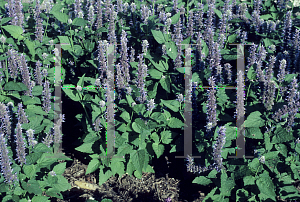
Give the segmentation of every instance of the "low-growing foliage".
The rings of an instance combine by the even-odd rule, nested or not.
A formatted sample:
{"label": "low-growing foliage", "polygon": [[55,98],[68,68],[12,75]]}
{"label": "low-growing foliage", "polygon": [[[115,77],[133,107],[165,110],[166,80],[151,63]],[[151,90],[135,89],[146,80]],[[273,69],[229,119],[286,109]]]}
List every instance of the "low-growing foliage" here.
{"label": "low-growing foliage", "polygon": [[[112,176],[127,173],[141,179],[143,172],[155,172],[151,164],[165,154],[183,152],[185,147],[184,136],[189,135],[194,137],[191,145],[202,158],[194,159],[191,153],[186,159],[187,171],[196,174],[193,183],[214,187],[203,201],[253,201],[300,200],[300,195],[293,183],[300,179],[299,102],[300,94],[298,89],[300,64],[299,59],[300,43],[298,21],[299,4],[295,1],[271,0],[182,0],[168,1],[164,0],[150,1],[109,0],[105,1],[53,0],[0,0],[0,152],[1,164],[0,195],[3,201],[49,201],[50,197],[63,198],[62,192],[72,188],[63,175],[67,163],[58,160],[71,160],[57,150],[64,138],[61,129],[64,116],[57,111],[60,107],[56,101],[62,97],[80,103],[85,113],[75,115],[84,130],[79,146],[74,149],[86,155],[89,162],[86,174],[99,171],[98,182],[100,186]],[[254,158],[231,158],[240,147],[236,146],[237,130],[236,121],[244,116],[245,120],[243,124],[247,144],[246,157],[253,154]],[[192,134],[185,134],[187,113],[193,117]],[[236,61],[244,56],[246,62],[245,72],[241,71]],[[54,96],[58,88],[62,88],[62,95]],[[191,110],[184,107],[188,102],[193,106]],[[243,44],[245,48],[238,48],[234,43]],[[191,80],[185,79],[191,69]],[[237,86],[233,91],[225,88],[230,86]],[[168,196],[165,201],[173,200]],[[113,150],[107,146],[113,144]]]}

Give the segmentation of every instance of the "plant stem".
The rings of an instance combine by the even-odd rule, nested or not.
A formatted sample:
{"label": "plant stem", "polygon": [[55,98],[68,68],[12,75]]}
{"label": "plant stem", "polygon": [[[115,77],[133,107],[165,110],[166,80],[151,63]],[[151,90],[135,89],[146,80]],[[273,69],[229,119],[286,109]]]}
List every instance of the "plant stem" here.
{"label": "plant stem", "polygon": [[[276,101],[275,102],[279,101],[278,100],[278,99],[280,88],[279,89],[278,87],[278,92],[276,97]],[[280,87],[281,83],[280,83],[279,87]]]}
{"label": "plant stem", "polygon": [[246,99],[247,100],[249,92],[249,90],[251,86],[252,83],[251,82],[248,88]]}
{"label": "plant stem", "polygon": [[49,17],[47,14],[47,21],[46,28],[44,34],[44,38],[47,32],[47,29]]}

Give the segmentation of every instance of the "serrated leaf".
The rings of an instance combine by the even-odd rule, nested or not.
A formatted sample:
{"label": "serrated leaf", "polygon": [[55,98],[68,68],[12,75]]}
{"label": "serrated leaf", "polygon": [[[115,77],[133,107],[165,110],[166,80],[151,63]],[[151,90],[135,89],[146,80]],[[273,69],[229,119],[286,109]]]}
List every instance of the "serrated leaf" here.
{"label": "serrated leaf", "polygon": [[171,42],[169,42],[165,44],[166,46],[168,56],[172,59],[175,60],[178,54],[176,45],[175,44],[172,40]]}
{"label": "serrated leaf", "polygon": [[64,163],[59,163],[59,164],[53,167],[53,171],[57,174],[55,175],[62,175],[64,172],[66,168],[66,162],[62,162]]}
{"label": "serrated leaf", "polygon": [[1,21],[0,25],[2,25],[11,20],[12,19],[14,18],[12,17],[8,17],[6,18],[2,18]]}
{"label": "serrated leaf", "polygon": [[29,51],[33,58],[34,58],[35,54],[35,46],[34,42],[30,41],[27,39],[26,38],[25,43]]}
{"label": "serrated leaf", "polygon": [[233,34],[232,36],[231,34],[228,38],[228,43],[232,43],[236,40],[237,34]]}
{"label": "serrated leaf", "polygon": [[76,18],[72,21],[72,25],[77,26],[85,26],[86,25],[86,21],[82,18]]}
{"label": "serrated leaf", "polygon": [[92,159],[89,163],[86,171],[86,175],[93,172],[98,169],[100,165],[100,161],[97,159]]}
{"label": "serrated leaf", "polygon": [[269,175],[269,173],[265,170],[261,175],[260,173],[258,180],[257,178],[256,183],[260,192],[266,196],[268,197],[266,198],[270,198],[275,201],[276,201],[276,197],[275,188],[271,178]]}
{"label": "serrated leaf", "polygon": [[92,145],[95,143],[93,142],[89,143],[84,143],[80,146],[75,148],[75,150],[85,153],[94,153],[92,149]]}
{"label": "serrated leaf", "polygon": [[74,101],[77,102],[81,99],[80,98],[77,91],[74,90],[69,88],[63,88],[63,90],[68,96],[70,98]]}
{"label": "serrated leaf", "polygon": [[200,177],[196,177],[192,182],[193,183],[205,186],[210,184],[213,183],[211,180],[203,176],[198,176]]}
{"label": "serrated leaf", "polygon": [[56,19],[63,23],[67,23],[67,22],[69,18],[69,16],[67,14],[63,13],[62,13],[59,11],[52,11],[49,13],[53,14]]}
{"label": "serrated leaf", "polygon": [[167,144],[169,144],[172,140],[171,136],[171,132],[167,130],[168,131],[166,131],[161,132],[160,136],[161,134],[161,139],[162,143]]}
{"label": "serrated leaf", "polygon": [[59,39],[61,44],[65,44],[60,47],[64,50],[69,50],[71,47],[70,42],[68,36],[57,36]]}
{"label": "serrated leaf", "polygon": [[180,105],[179,101],[175,100],[162,100],[161,98],[161,103],[165,106],[172,110],[172,111],[177,112],[179,111],[179,105]]}
{"label": "serrated leaf", "polygon": [[221,186],[220,191],[221,189],[221,195],[224,196],[231,196],[231,191],[234,187],[236,185],[234,179],[232,178],[228,178],[227,173],[223,172],[221,175]]}
{"label": "serrated leaf", "polygon": [[169,121],[168,122],[168,126],[172,128],[180,128],[184,126],[183,122],[177,118],[175,117],[171,117]]}
{"label": "serrated leaf", "polygon": [[4,90],[9,91],[27,91],[28,89],[25,84],[19,82],[9,81],[9,82],[5,84],[4,89]]}
{"label": "serrated leaf", "polygon": [[36,169],[35,165],[24,165],[23,168],[23,170],[26,175],[26,176],[30,178],[35,177],[36,173]]}
{"label": "serrated leaf", "polygon": [[21,35],[23,33],[23,29],[19,26],[13,25],[5,25],[7,26],[2,26],[2,28],[6,30],[13,38],[18,39]]}
{"label": "serrated leaf", "polygon": [[42,190],[39,184],[36,180],[32,179],[27,182],[23,181],[21,182],[22,186],[22,188],[28,192],[29,193],[35,194],[36,195],[40,195],[42,194]]}
{"label": "serrated leaf", "polygon": [[176,14],[171,17],[172,23],[172,24],[176,24],[179,20],[180,16],[180,12]]}
{"label": "serrated leaf", "polygon": [[170,92],[170,82],[171,84],[170,79],[168,74],[167,76],[164,77],[166,78],[161,78],[160,81],[159,81],[163,89],[167,91],[169,94]]}
{"label": "serrated leaf", "polygon": [[152,33],[154,38],[155,38],[156,41],[160,44],[165,43],[165,40],[162,32],[161,31],[151,30]]}
{"label": "serrated leaf", "polygon": [[154,143],[153,142],[152,147],[158,159],[163,153],[164,151],[164,145],[158,143]]}
{"label": "serrated leaf", "polygon": [[141,174],[142,174],[142,171],[145,159],[146,153],[144,149],[136,151],[134,151],[134,152],[130,154],[130,158],[132,159],[132,162],[136,170]]}
{"label": "serrated leaf", "polygon": [[216,9],[213,9],[216,15],[221,19],[222,19],[222,12]]}
{"label": "serrated leaf", "polygon": [[254,111],[256,112],[252,112],[247,118],[244,123],[244,126],[247,127],[263,127],[265,123],[265,121],[259,116],[263,115],[258,111]]}

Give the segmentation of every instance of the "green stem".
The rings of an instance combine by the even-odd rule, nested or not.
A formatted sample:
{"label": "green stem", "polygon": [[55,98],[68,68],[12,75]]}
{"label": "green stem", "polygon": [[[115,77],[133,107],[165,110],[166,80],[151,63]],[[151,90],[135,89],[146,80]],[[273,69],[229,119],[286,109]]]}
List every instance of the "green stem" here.
{"label": "green stem", "polygon": [[251,86],[252,83],[251,82],[248,88],[246,99],[247,100],[249,94],[249,90]]}
{"label": "green stem", "polygon": [[152,4],[153,12],[152,16],[154,16],[155,9],[154,6],[154,1],[152,1]]}
{"label": "green stem", "polygon": [[[71,30],[71,26],[70,25],[70,30],[71,38],[70,36],[72,51],[73,49],[73,43],[72,36],[73,38]],[[75,63],[75,67],[77,67],[76,60],[74,61]],[[75,31],[74,30],[74,32],[75,32]]]}
{"label": "green stem", "polygon": [[47,14],[47,21],[46,28],[44,33],[44,37],[42,38],[44,38],[47,32],[47,29],[49,17]]}
{"label": "green stem", "polygon": [[188,23],[189,11],[189,7],[188,3],[189,5],[189,0],[187,0],[187,13],[185,14],[187,18],[187,25]]}
{"label": "green stem", "polygon": [[[278,92],[276,98],[276,103],[278,101],[279,91],[280,93],[280,88],[279,89],[278,87]],[[281,86],[281,82],[279,86],[279,88]]]}
{"label": "green stem", "polygon": [[257,170],[255,176],[256,178],[258,170],[259,169],[261,165],[260,165]]}
{"label": "green stem", "polygon": [[79,94],[80,99],[80,103],[81,103],[85,112],[86,116],[88,119],[90,123],[92,123],[91,119],[89,117],[84,104],[82,102],[82,96],[80,92],[78,92]]}
{"label": "green stem", "polygon": [[6,83],[8,83],[9,74],[8,71],[8,62],[6,58]]}

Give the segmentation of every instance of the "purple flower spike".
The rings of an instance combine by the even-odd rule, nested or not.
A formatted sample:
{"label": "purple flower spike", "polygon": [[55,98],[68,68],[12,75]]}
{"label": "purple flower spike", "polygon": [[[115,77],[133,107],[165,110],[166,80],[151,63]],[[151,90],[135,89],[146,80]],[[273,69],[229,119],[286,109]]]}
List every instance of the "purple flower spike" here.
{"label": "purple flower spike", "polygon": [[17,173],[13,173],[13,169],[11,167],[11,160],[9,157],[9,152],[6,144],[6,140],[3,133],[0,133],[0,156],[1,162],[0,160],[1,168],[1,172],[4,177],[6,182],[10,184],[11,184],[16,181],[18,181],[16,174]]}
{"label": "purple flower spike", "polygon": [[21,125],[22,124],[18,123],[17,124],[15,135],[16,140],[15,141],[16,145],[17,159],[21,165],[27,164],[26,163],[26,158],[25,147],[26,149],[24,138],[23,138]]}

